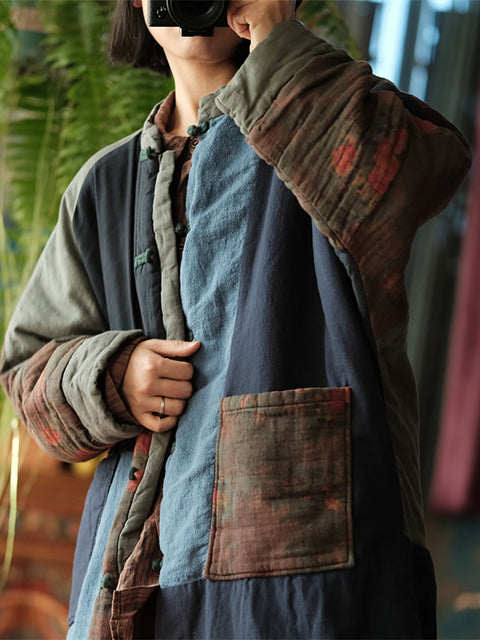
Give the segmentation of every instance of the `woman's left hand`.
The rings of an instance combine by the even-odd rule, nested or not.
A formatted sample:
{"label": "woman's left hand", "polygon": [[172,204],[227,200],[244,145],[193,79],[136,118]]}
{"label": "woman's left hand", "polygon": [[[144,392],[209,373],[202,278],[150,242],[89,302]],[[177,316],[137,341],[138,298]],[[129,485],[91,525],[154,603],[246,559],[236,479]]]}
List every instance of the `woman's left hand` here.
{"label": "woman's left hand", "polygon": [[295,18],[295,8],[296,4],[295,0],[231,0],[229,4],[228,13],[228,23],[231,29],[241,37],[251,41],[250,52],[264,39],[268,36],[275,26],[280,23]]}

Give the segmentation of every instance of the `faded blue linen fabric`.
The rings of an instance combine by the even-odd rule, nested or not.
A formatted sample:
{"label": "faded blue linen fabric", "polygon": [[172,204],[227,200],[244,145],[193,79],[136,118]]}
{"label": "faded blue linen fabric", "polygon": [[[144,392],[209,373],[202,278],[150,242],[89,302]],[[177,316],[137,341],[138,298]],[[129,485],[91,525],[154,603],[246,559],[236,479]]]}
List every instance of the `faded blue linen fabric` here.
{"label": "faded blue linen fabric", "polygon": [[164,555],[160,578],[160,586],[172,586],[202,578],[207,555],[211,521],[216,445],[219,426],[219,403],[224,394],[225,380],[236,314],[241,260],[249,210],[254,206],[255,190],[258,185],[258,171],[261,161],[230,117],[222,116],[211,121],[209,130],[203,135],[193,155],[187,194],[187,215],[190,228],[184,248],[181,267],[181,297],[187,325],[202,346],[192,359],[195,368],[194,391],[177,429],[175,450],[167,461],[160,518],[160,547]]}
{"label": "faded blue linen fabric", "polygon": [[[76,610],[82,587],[84,577],[88,567],[95,541],[95,533],[98,528],[114,474],[117,468],[119,453],[111,451],[107,457],[101,461],[97,468],[86,497],[84,510],[77,539],[77,547],[75,552],[68,620],[69,627],[73,624]],[[79,553],[82,548],[84,553]]]}
{"label": "faded blue linen fabric", "polygon": [[102,515],[87,571],[84,578],[79,597],[74,622],[67,633],[67,640],[85,640],[90,624],[94,604],[101,586],[103,558],[109,533],[122,495],[128,480],[132,457],[132,451],[124,451],[120,455]]}

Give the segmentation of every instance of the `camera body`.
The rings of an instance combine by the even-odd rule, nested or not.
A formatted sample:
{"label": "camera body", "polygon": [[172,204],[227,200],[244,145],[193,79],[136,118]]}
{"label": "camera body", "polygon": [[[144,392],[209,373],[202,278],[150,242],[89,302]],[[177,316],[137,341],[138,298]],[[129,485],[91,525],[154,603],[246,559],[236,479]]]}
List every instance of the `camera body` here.
{"label": "camera body", "polygon": [[228,0],[148,0],[148,24],[153,27],[162,26],[176,26],[181,28],[182,36],[212,36],[215,27],[228,26],[227,17]]}

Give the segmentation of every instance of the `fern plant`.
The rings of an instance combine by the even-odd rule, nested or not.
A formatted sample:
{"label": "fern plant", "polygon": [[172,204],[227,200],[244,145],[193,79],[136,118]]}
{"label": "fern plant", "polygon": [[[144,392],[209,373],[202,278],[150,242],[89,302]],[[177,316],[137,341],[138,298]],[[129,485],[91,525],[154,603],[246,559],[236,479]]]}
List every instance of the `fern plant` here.
{"label": "fern plant", "polygon": [[[103,52],[114,2],[100,0],[72,2],[68,0],[47,1],[39,0],[36,7],[43,26],[42,59],[30,58],[21,49],[22,31],[12,23],[9,2],[0,2],[0,53],[3,64],[0,69],[0,286],[0,324],[3,334],[19,295],[36,262],[56,219],[60,197],[70,180],[86,159],[101,147],[141,126],[146,112],[171,89],[171,82],[147,72],[110,66]],[[5,582],[12,557],[16,506],[18,468],[21,458],[18,424],[2,389],[0,397],[0,532],[9,532],[0,585]]]}
{"label": "fern plant", "polygon": [[[34,6],[42,26],[41,56],[28,57],[28,52],[21,51],[22,29],[12,23],[10,3],[5,0],[0,3],[0,118],[0,306],[0,328],[3,334],[20,293],[56,220],[60,198],[68,183],[86,159],[103,146],[130,133],[141,126],[151,107],[171,90],[173,82],[147,71],[113,66],[107,61],[104,51],[114,0],[16,0],[16,5]],[[3,582],[5,582],[12,557],[16,506],[17,473],[20,460],[18,424],[2,391],[0,391],[0,533],[8,528],[8,544],[3,566]],[[334,0],[304,0],[299,17],[310,27],[333,39],[335,44],[345,47],[355,56],[357,51]]]}
{"label": "fern plant", "polygon": [[[16,489],[18,473],[18,440],[12,411],[5,399],[4,392],[0,390],[0,526],[7,520],[8,539],[2,573],[0,577],[0,586],[5,581],[13,550],[13,540],[16,512]],[[10,63],[13,57],[15,38],[15,31],[9,15],[9,7],[7,3],[0,3],[0,56],[5,63],[0,68],[0,206],[3,213],[6,209],[8,196],[7,191],[7,175],[6,162],[7,140],[7,122],[11,100],[12,76]],[[3,218],[0,222],[0,294],[1,298],[0,315],[1,326],[4,327],[6,312],[5,306],[12,303],[10,293],[10,281],[14,274],[13,262],[9,245],[10,241]],[[10,490],[6,496],[6,489]],[[10,505],[10,509],[4,505]]]}
{"label": "fern plant", "polygon": [[314,32],[327,40],[333,45],[345,49],[353,58],[358,59],[361,57],[361,52],[344,19],[342,13],[336,0],[304,0],[300,7],[298,15],[299,19]]}

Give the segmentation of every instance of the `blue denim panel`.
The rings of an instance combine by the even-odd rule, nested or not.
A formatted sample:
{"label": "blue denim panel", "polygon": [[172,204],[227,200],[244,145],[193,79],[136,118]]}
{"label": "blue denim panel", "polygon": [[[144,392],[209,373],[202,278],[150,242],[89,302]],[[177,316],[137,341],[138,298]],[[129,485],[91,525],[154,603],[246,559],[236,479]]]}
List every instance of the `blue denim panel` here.
{"label": "blue denim panel", "polygon": [[236,312],[241,258],[249,211],[254,209],[260,166],[264,164],[246,142],[243,135],[229,116],[222,116],[210,122],[210,129],[201,137],[193,155],[187,195],[187,215],[190,229],[185,242],[181,267],[181,295],[187,326],[202,346],[192,359],[195,368],[194,393],[178,425],[175,450],[167,461],[160,518],[160,546],[164,556],[160,579],[161,586],[177,584],[198,579],[202,576],[207,555],[210,531],[216,443],[219,424],[219,403],[223,395]]}
{"label": "blue denim panel", "polygon": [[75,552],[69,608],[68,625],[73,624],[82,585],[90,560],[99,524],[118,461],[118,455],[112,450],[107,458],[101,461],[97,468],[86,498],[77,540]]}
{"label": "blue denim panel", "polygon": [[108,493],[101,516],[96,536],[78,598],[74,622],[70,628],[67,636],[68,640],[84,640],[89,627],[95,601],[101,586],[103,558],[108,537],[118,505],[128,481],[132,457],[132,452],[127,450],[122,452],[118,458],[114,473],[108,488]]}

